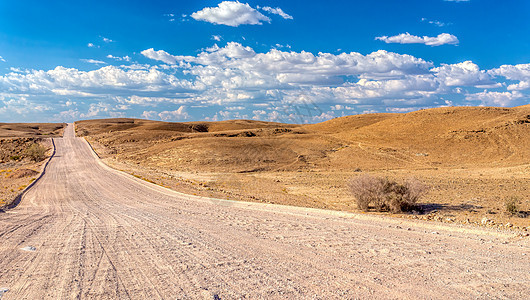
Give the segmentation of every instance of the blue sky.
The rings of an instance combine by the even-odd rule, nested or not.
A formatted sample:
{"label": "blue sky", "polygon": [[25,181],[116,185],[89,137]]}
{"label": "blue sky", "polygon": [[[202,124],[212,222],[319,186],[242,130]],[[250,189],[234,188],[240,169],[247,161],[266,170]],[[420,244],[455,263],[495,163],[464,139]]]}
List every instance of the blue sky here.
{"label": "blue sky", "polygon": [[478,106],[516,106],[530,103],[530,0],[494,1],[485,0],[453,1],[436,0],[408,1],[384,0],[374,1],[37,1],[0,1],[0,122],[63,121],[112,117],[133,117],[172,121],[250,119],[290,122],[317,122],[345,115],[375,112],[405,112],[432,107],[469,105]]}

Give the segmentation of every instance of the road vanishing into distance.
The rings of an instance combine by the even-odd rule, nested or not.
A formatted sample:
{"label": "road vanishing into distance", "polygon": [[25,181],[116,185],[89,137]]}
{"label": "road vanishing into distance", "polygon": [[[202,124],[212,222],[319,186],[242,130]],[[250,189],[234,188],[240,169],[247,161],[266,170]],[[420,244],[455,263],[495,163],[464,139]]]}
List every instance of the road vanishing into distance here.
{"label": "road vanishing into distance", "polygon": [[25,193],[17,207],[0,214],[0,294],[2,299],[324,299],[378,298],[383,299],[526,299],[530,293],[530,246],[527,238],[518,238],[514,234],[399,219],[275,205],[219,200],[185,195],[151,184],[105,166],[97,157],[84,139],[75,137],[71,123],[66,130],[64,138],[55,138],[56,154],[50,161],[42,178]]}

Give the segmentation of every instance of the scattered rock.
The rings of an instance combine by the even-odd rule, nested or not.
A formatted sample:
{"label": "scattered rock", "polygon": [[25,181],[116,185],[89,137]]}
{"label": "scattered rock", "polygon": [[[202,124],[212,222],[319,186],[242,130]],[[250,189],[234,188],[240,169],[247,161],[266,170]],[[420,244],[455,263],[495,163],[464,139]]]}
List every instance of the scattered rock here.
{"label": "scattered rock", "polygon": [[0,299],[2,298],[3,294],[9,291],[9,289],[7,288],[0,288]]}
{"label": "scattered rock", "polygon": [[32,246],[28,246],[21,248],[21,250],[26,251],[32,252],[36,251],[36,248]]}

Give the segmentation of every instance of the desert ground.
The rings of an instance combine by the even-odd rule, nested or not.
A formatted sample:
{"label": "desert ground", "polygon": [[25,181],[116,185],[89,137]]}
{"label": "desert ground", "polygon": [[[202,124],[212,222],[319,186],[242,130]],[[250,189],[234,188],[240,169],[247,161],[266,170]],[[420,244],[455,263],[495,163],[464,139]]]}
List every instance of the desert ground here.
{"label": "desert ground", "polygon": [[527,238],[510,231],[396,218],[273,204],[225,200],[182,194],[109,167],[98,158],[85,140],[74,136],[73,124],[66,128],[64,138],[54,138],[55,154],[50,161],[43,176],[25,193],[17,206],[0,214],[0,291],[5,299],[152,299],[354,299],[358,298],[403,299],[491,298],[500,299],[524,299],[530,291],[530,245]]}
{"label": "desert ground", "polygon": [[[429,194],[421,200],[421,212],[410,214],[395,214],[394,217],[431,220],[449,223],[460,223],[529,231],[530,218],[526,218],[530,209],[530,105],[512,108],[468,107],[452,107],[423,110],[405,114],[369,114],[344,117],[313,125],[298,125],[241,120],[214,122],[171,123],[133,119],[108,119],[76,122],[77,134],[86,138],[107,164],[141,178],[185,193],[220,198],[359,212],[346,185],[350,178],[364,174],[383,176],[401,181],[413,176],[430,186]],[[507,213],[504,203],[513,197],[517,202],[518,214]]]}
{"label": "desert ground", "polygon": [[4,208],[12,203],[18,195],[36,179],[42,171],[46,157],[38,161],[32,160],[27,150],[34,144],[38,144],[47,149],[46,156],[51,155],[52,147],[50,137],[61,137],[66,124],[44,123],[22,123],[18,124],[10,123],[0,123],[0,209]]}

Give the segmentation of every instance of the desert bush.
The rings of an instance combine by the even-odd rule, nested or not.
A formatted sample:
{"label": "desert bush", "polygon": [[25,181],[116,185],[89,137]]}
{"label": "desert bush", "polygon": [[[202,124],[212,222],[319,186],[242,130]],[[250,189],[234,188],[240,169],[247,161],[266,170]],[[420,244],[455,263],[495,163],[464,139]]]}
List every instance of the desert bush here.
{"label": "desert bush", "polygon": [[505,208],[508,213],[512,215],[514,215],[518,213],[518,209],[517,205],[518,201],[518,198],[514,196],[510,196],[512,197],[508,197],[505,201]]}
{"label": "desert bush", "polygon": [[25,154],[34,161],[37,162],[44,160],[46,157],[47,148],[42,145],[38,143],[33,143],[25,150]]}
{"label": "desert bush", "polygon": [[366,174],[352,178],[348,183],[348,188],[356,200],[358,208],[364,211],[368,211],[372,207],[377,211],[390,211],[396,213],[401,212],[410,211],[416,208],[418,200],[427,193],[427,187],[417,179],[413,178],[407,180],[402,184],[392,180],[382,177],[377,177]]}

